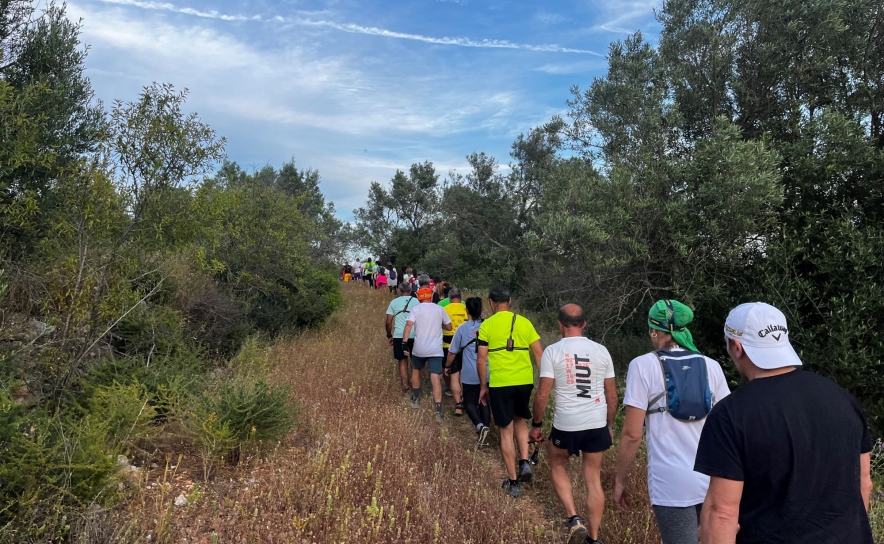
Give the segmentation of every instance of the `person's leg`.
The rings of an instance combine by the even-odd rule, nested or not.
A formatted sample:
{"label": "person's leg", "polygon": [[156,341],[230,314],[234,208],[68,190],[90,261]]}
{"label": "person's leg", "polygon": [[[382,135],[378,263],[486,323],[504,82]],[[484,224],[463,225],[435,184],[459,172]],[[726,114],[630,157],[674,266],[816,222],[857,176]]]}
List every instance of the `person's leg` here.
{"label": "person's leg", "polygon": [[697,512],[695,506],[681,507],[672,507],[652,505],[663,544],[696,544],[698,540],[698,533]]}
{"label": "person's leg", "polygon": [[399,371],[401,383],[403,390],[408,390],[410,384],[409,380],[408,363],[408,358],[404,358],[398,361],[399,365]]}
{"label": "person's leg", "polygon": [[482,419],[479,410],[480,405],[478,403],[480,391],[480,386],[477,384],[462,384],[462,395],[464,407],[464,410],[475,427],[481,424],[487,425],[487,419]]}
{"label": "person's leg", "polygon": [[430,382],[431,380],[433,398],[435,403],[442,403],[442,388],[441,384],[442,382],[440,374],[432,373],[431,371],[430,376]]}
{"label": "person's leg", "polygon": [[570,517],[576,515],[576,510],[573,499],[571,478],[568,469],[570,455],[567,449],[557,448],[551,441],[547,443],[548,462],[550,469],[551,479],[556,493],[566,513],[566,517]]}
{"label": "person's leg", "polygon": [[462,387],[460,379],[460,372],[450,374],[451,380],[451,387],[453,395],[454,400],[456,404],[460,404],[463,402]]}
{"label": "person's leg", "polygon": [[507,477],[511,480],[517,480],[514,440],[513,431],[514,424],[511,422],[504,427],[498,426],[498,430],[500,435],[500,448],[507,473]]}
{"label": "person's leg", "polygon": [[590,539],[598,539],[598,533],[603,515],[605,502],[604,492],[601,485],[600,474],[603,456],[602,452],[594,453],[589,453],[583,452],[582,459],[583,476],[587,491],[586,500],[586,512],[588,523],[588,531]]}
{"label": "person's leg", "polygon": [[527,460],[529,456],[529,430],[524,419],[521,417],[516,415],[513,419],[513,427],[520,460]]}

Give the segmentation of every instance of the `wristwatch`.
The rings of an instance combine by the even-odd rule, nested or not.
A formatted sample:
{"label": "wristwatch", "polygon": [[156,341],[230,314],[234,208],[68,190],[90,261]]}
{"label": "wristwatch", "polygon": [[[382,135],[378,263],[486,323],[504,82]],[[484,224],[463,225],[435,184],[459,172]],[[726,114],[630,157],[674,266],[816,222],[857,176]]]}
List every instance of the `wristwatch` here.
{"label": "wristwatch", "polygon": [[533,428],[539,428],[543,426],[543,421],[537,422],[533,421],[533,418],[531,424]]}

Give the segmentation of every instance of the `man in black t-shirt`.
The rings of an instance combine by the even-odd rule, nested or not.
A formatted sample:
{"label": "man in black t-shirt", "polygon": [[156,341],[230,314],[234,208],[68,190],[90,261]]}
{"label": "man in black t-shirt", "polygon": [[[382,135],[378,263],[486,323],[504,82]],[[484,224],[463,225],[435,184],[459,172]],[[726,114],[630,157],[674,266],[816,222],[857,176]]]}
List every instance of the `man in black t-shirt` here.
{"label": "man in black t-shirt", "polygon": [[708,544],[873,544],[867,511],[871,492],[870,453],[872,445],[867,423],[856,401],[847,392],[830,380],[797,368],[803,364],[790,344],[785,317],[779,310],[762,302],[740,305],[730,312],[724,327],[728,354],[747,383],[713,407],[702,431],[694,470],[712,477],[701,514],[701,543]]}

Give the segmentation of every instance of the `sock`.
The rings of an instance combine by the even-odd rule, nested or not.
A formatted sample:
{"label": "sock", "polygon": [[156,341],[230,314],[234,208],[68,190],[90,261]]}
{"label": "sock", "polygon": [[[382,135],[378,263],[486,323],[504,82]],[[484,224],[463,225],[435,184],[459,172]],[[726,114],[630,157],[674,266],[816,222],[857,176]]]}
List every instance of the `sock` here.
{"label": "sock", "polygon": [[510,484],[514,486],[519,485],[519,481],[516,479],[511,479],[509,480]]}
{"label": "sock", "polygon": [[580,516],[575,515],[570,517],[569,517],[567,521],[568,524],[572,523],[573,521],[579,517]]}
{"label": "sock", "polygon": [[522,464],[526,464],[530,463],[528,459],[520,459],[519,461],[520,465]]}
{"label": "sock", "polygon": [[412,389],[412,398],[415,399],[419,399],[420,395],[420,389]]}
{"label": "sock", "polygon": [[440,403],[435,403],[435,409],[437,412],[441,412],[442,410],[442,404]]}
{"label": "sock", "polygon": [[485,425],[482,423],[480,423],[476,425],[477,432],[478,431],[482,431],[481,430]]}

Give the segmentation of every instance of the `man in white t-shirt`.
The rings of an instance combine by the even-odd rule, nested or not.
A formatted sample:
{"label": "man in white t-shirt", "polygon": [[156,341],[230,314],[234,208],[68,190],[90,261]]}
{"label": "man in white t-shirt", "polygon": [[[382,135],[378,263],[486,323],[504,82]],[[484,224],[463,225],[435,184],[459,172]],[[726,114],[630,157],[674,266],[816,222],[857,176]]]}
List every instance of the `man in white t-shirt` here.
{"label": "man in white t-shirt", "polygon": [[[596,543],[605,503],[600,477],[603,452],[612,446],[612,428],[618,403],[613,362],[607,348],[584,337],[582,333],[586,325],[583,309],[575,304],[569,304],[559,309],[558,324],[563,339],[547,347],[543,353],[540,372],[540,385],[534,400],[531,437],[536,443],[541,440],[542,419],[551,389],[555,389],[555,406],[554,419],[547,449],[552,480],[556,492],[568,516],[569,544]],[[569,469],[570,455],[581,455],[583,477],[587,492],[586,501],[588,529],[576,512]]]}
{"label": "man in white t-shirt", "polygon": [[660,300],[652,306],[648,317],[649,332],[655,351],[642,355],[632,360],[628,369],[624,399],[626,415],[618,446],[617,473],[615,481],[614,502],[619,509],[627,509],[627,478],[641,444],[643,427],[647,438],[648,478],[649,495],[663,544],[697,544],[699,515],[708,489],[709,477],[693,470],[700,437],[706,419],[687,421],[677,419],[668,413],[664,381],[662,363],[655,352],[661,350],[699,357],[705,360],[708,383],[713,403],[720,401],[730,393],[725,377],[719,363],[698,353],[687,326],[693,320],[693,310],[676,300]]}
{"label": "man in white t-shirt", "polygon": [[[419,408],[420,388],[420,371],[428,365],[435,406],[436,420],[443,420],[442,409],[442,396],[441,377],[443,370],[443,363],[442,330],[452,331],[451,319],[445,310],[432,302],[433,291],[426,286],[417,291],[417,297],[420,303],[412,309],[408,316],[402,338],[403,344],[407,346],[413,329],[416,336],[412,350],[405,351],[406,356],[411,356],[413,369],[411,382],[412,388],[411,406],[415,408]],[[423,287],[429,279],[422,276],[420,282]]]}

